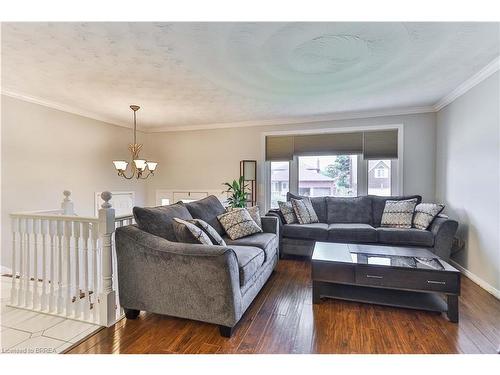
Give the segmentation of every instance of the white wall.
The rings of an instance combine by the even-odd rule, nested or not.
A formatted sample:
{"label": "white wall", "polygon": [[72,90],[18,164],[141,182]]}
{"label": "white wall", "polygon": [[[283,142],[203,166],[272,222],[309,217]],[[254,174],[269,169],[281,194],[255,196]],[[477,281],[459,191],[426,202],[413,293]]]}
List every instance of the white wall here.
{"label": "white wall", "polygon": [[460,222],[459,234],[466,242],[466,249],[456,255],[456,262],[492,286],[498,291],[500,290],[500,115],[500,79],[498,71],[437,113],[436,194],[438,199],[446,204],[448,213]]}
{"label": "white wall", "polygon": [[[239,161],[245,159],[258,160],[258,167],[262,169],[262,132],[286,130],[356,127],[366,127],[378,125],[404,124],[404,194],[420,194],[428,201],[434,201],[435,195],[435,113],[368,118],[296,125],[284,125],[219,129],[149,134],[149,143],[155,152],[160,168],[157,175],[148,185],[148,204],[154,204],[156,189],[222,189],[222,183],[237,178],[239,174]],[[260,195],[260,205],[264,197]],[[258,191],[263,192],[261,184]]]}
{"label": "white wall", "polygon": [[136,191],[136,204],[145,205],[146,187],[144,181],[127,181],[117,176],[112,161],[118,158],[129,159],[127,146],[132,140],[132,130],[19,100],[2,95],[1,134],[1,168],[2,184],[1,188],[2,212],[2,255],[1,264],[8,267],[10,263],[10,226],[9,213],[17,211],[50,209],[59,208],[63,197],[62,191],[66,189],[71,190],[76,213],[84,216],[94,216],[94,193],[105,190],[116,191]]}

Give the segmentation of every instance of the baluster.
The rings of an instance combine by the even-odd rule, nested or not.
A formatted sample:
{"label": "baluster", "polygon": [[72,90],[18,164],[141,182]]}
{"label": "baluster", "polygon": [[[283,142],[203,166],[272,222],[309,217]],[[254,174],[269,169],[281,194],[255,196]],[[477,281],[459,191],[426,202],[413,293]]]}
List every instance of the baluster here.
{"label": "baluster", "polygon": [[71,312],[72,296],[72,289],[71,266],[71,245],[72,225],[72,221],[66,221],[65,224],[65,257],[64,257],[66,273],[66,316],[70,316]]}
{"label": "baluster", "polygon": [[50,276],[49,304],[49,312],[54,312],[56,305],[55,287],[56,261],[56,243],[55,238],[56,234],[57,224],[55,221],[51,220],[49,223],[50,248],[50,264],[49,268]]}
{"label": "baluster", "polygon": [[92,293],[93,313],[93,318],[94,322],[98,322],[99,316],[98,295],[98,259],[98,238],[99,236],[97,227],[94,223],[92,226],[92,272],[93,278],[92,287],[93,295]]}
{"label": "baluster", "polygon": [[74,245],[75,249],[74,254],[75,286],[75,303],[74,307],[75,317],[79,318],[81,314],[80,281],[80,260],[79,262],[80,254],[80,248],[79,244],[80,238],[80,222],[74,220],[73,225],[73,229]]}
{"label": "baluster", "polygon": [[19,250],[20,255],[19,270],[19,283],[17,303],[18,306],[21,306],[24,300],[24,290],[25,282],[24,284],[25,272],[24,256],[25,248],[25,238],[24,236],[26,228],[26,219],[20,218],[19,221],[19,246],[20,246]]}
{"label": "baluster", "polygon": [[58,248],[57,255],[57,272],[58,276],[57,279],[58,283],[57,304],[57,314],[61,314],[63,310],[63,305],[64,301],[63,296],[63,272],[62,274],[63,268],[62,262],[63,254],[63,246],[62,242],[64,230],[63,221],[58,219],[57,224],[57,244]]}
{"label": "baluster", "polygon": [[27,307],[31,304],[31,296],[30,281],[31,277],[30,272],[31,255],[30,236],[32,232],[33,220],[29,218],[30,219],[26,219],[26,258],[25,265],[26,263],[25,276],[26,274],[25,281],[25,295],[24,306]]}
{"label": "baluster", "polygon": [[42,247],[42,282],[41,305],[41,310],[46,310],[48,306],[47,295],[48,284],[47,263],[47,239],[48,227],[49,223],[48,220],[42,220],[41,223]]}
{"label": "baluster", "polygon": [[83,252],[83,290],[84,294],[83,307],[84,319],[89,320],[90,310],[89,281],[89,265],[88,258],[89,254],[88,250],[89,232],[89,223],[85,221],[82,225],[82,230]]}
{"label": "baluster", "polygon": [[12,235],[12,274],[11,299],[11,304],[16,306],[18,301],[17,296],[18,291],[17,287],[18,283],[17,284],[16,261],[16,251],[17,253],[16,244],[16,232],[18,233],[20,232],[19,227],[19,219],[13,217],[11,221]]}
{"label": "baluster", "polygon": [[33,305],[33,309],[37,309],[39,305],[39,290],[38,286],[39,282],[38,273],[38,240],[40,229],[40,220],[36,218],[33,221],[34,251],[33,273],[34,275],[33,280],[34,278],[33,285],[33,299],[32,301]]}

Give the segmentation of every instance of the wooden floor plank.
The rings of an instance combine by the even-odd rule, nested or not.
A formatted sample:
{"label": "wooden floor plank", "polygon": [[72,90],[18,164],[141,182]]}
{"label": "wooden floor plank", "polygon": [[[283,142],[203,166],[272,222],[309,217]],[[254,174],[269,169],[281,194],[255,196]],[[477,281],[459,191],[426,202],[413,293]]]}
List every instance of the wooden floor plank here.
{"label": "wooden floor plank", "polygon": [[302,259],[281,260],[276,271],[253,302],[239,323],[230,339],[221,337],[216,325],[143,312],[137,320],[122,320],[113,326],[102,330],[71,349],[68,353],[159,353],[168,354],[191,353],[363,353],[495,353],[500,346],[500,302],[467,278],[462,277],[462,294],[459,299],[460,319],[458,324],[451,323],[442,315],[436,313],[372,305],[323,298],[320,304],[313,305],[309,261]]}

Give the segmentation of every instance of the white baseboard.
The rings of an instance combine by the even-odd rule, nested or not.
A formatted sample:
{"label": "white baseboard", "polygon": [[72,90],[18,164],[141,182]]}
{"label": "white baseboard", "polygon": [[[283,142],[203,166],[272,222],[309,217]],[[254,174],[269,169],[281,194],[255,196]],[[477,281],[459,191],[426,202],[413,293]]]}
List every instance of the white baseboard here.
{"label": "white baseboard", "polygon": [[492,295],[496,298],[500,300],[500,290],[497,289],[481,278],[465,268],[450,258],[449,263],[458,269],[467,277],[472,281]]}

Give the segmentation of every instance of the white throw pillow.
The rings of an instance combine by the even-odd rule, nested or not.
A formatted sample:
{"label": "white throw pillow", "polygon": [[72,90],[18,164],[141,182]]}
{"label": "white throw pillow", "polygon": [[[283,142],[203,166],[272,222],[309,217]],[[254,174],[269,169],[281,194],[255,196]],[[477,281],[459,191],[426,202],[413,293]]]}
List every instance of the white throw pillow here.
{"label": "white throw pillow", "polygon": [[429,203],[420,203],[415,208],[415,214],[413,218],[413,227],[424,230],[428,229],[431,224],[437,215],[439,215],[443,210],[445,206],[441,204]]}
{"label": "white throw pillow", "polygon": [[281,212],[285,220],[286,224],[290,224],[297,223],[298,221],[291,202],[286,202],[278,201],[278,205]]}
{"label": "white throw pillow", "polygon": [[394,201],[395,200],[387,200],[385,204],[381,222],[381,227],[398,228],[411,228],[414,211],[417,203],[417,199],[415,197],[414,199]]}
{"label": "white throw pillow", "polygon": [[249,235],[262,232],[262,230],[252,218],[249,213],[245,208],[238,208],[230,211],[217,216],[219,221],[226,232],[230,239],[235,240],[239,238],[245,237]]}
{"label": "white throw pillow", "polygon": [[312,205],[312,203],[309,197],[305,197],[301,199],[291,199],[291,203],[295,214],[299,223],[302,224],[306,224],[315,223],[319,222],[317,215]]}

